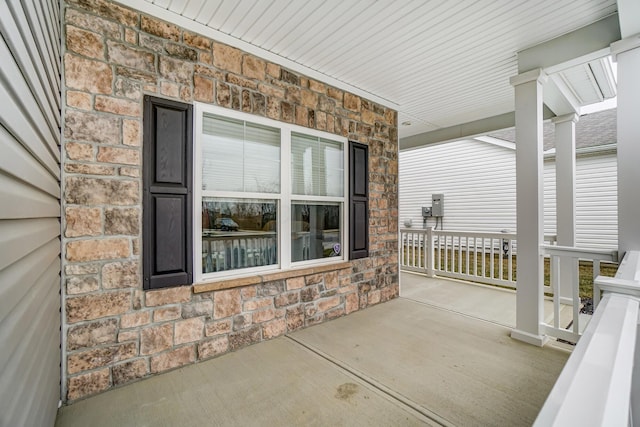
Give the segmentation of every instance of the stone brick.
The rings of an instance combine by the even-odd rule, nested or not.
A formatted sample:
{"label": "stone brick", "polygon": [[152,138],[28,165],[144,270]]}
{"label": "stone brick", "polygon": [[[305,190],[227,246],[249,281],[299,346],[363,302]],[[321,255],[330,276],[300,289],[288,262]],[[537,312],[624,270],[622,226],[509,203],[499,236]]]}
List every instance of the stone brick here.
{"label": "stone brick", "polygon": [[73,174],[92,175],[115,175],[115,170],[113,167],[100,165],[90,164],[84,164],[66,163],[64,166],[64,170],[69,173]]}
{"label": "stone brick", "polygon": [[323,320],[329,320],[337,318],[345,315],[345,311],[344,307],[339,307],[332,309],[324,313],[324,317]]}
{"label": "stone brick", "polygon": [[310,79],[309,82],[309,88],[313,91],[321,93],[326,93],[327,91],[327,86],[324,84],[314,80]]}
{"label": "stone brick", "polygon": [[174,341],[175,345],[201,340],[203,336],[204,326],[204,317],[196,317],[175,322],[175,336]]}
{"label": "stone brick", "polygon": [[66,8],[65,13],[65,23],[88,29],[114,39],[118,39],[120,36],[120,26],[115,22],[111,21],[92,15],[87,14],[75,9],[70,8]]}
{"label": "stone brick", "polygon": [[304,277],[300,276],[301,277],[297,277],[291,278],[286,280],[286,289],[289,290],[294,290],[303,288],[305,285],[305,281]]}
{"label": "stone brick", "polygon": [[358,112],[361,110],[361,98],[358,96],[345,92],[344,95],[344,99],[343,104],[344,108],[350,110]]}
{"label": "stone brick", "polygon": [[237,289],[230,289],[217,292],[214,295],[214,319],[219,319],[233,316],[240,313],[242,308],[240,291]]}
{"label": "stone brick", "polygon": [[146,306],[151,307],[169,304],[184,303],[191,301],[192,291],[191,286],[180,286],[176,287],[146,292]]}
{"label": "stone brick", "polygon": [[213,339],[205,341],[200,342],[197,347],[198,353],[198,359],[202,360],[205,359],[220,355],[227,352],[229,349],[229,340],[227,336],[220,336]]}
{"label": "stone brick", "polygon": [[266,72],[268,75],[277,79],[280,79],[281,75],[281,68],[279,65],[272,63],[267,63],[266,70]]}
{"label": "stone brick", "polygon": [[189,85],[192,83],[193,69],[193,64],[189,62],[163,56],[159,61],[160,75],[165,79],[185,85]]}
{"label": "stone brick", "polygon": [[107,45],[108,57],[110,62],[116,64],[149,72],[155,72],[155,54],[131,47],[124,44],[111,41],[107,41]]}
{"label": "stone brick", "polygon": [[278,281],[273,281],[265,283],[257,288],[258,296],[264,297],[265,296],[274,296],[284,292],[285,288],[285,284],[283,280],[276,280]]}
{"label": "stone brick", "polygon": [[189,103],[193,101],[192,96],[192,91],[190,86],[181,86],[180,91],[180,99],[184,102]]}
{"label": "stone brick", "polygon": [[113,292],[94,295],[86,295],[75,297],[67,298],[66,305],[67,323],[74,323],[127,313],[131,306],[131,296],[130,292]]}
{"label": "stone brick", "polygon": [[239,50],[230,46],[215,42],[213,44],[213,58],[214,66],[224,70],[232,72],[240,75],[242,71],[242,51]]}
{"label": "stone brick", "polygon": [[122,141],[124,145],[133,146],[141,146],[141,139],[140,122],[136,120],[131,120],[125,119],[122,123],[122,132],[123,136]]}
{"label": "stone brick", "polygon": [[185,347],[179,348],[166,353],[151,357],[150,362],[152,373],[159,373],[195,362],[196,359],[195,354],[195,345],[191,345]]}
{"label": "stone brick", "polygon": [[293,123],[294,121],[294,106],[290,103],[282,101],[280,105],[281,109],[282,119],[284,122]]}
{"label": "stone brick", "polygon": [[254,298],[257,296],[257,287],[255,286],[246,286],[241,288],[241,299],[246,300]]}
{"label": "stone brick", "polygon": [[300,78],[295,74],[285,69],[281,69],[280,78],[281,80],[285,82],[296,86],[300,86]]}
{"label": "stone brick", "polygon": [[138,21],[138,14],[134,11],[128,8],[120,6],[112,2],[105,0],[69,0],[69,4],[77,6],[102,17],[109,19],[115,20],[127,26],[136,26]]}
{"label": "stone brick", "polygon": [[213,311],[213,301],[209,300],[201,300],[203,301],[191,302],[193,303],[183,305],[181,314],[182,318],[189,318],[201,316],[205,316],[206,319],[211,319]]}
{"label": "stone brick", "polygon": [[300,291],[300,298],[302,302],[307,302],[312,301],[319,298],[320,295],[317,286],[311,286],[305,288]]}
{"label": "stone brick", "polygon": [[253,324],[252,315],[251,313],[242,313],[244,314],[240,314],[233,317],[233,331],[237,331],[248,328],[249,326]]}
{"label": "stone brick", "polygon": [[176,305],[177,306],[172,306],[159,308],[154,310],[153,315],[153,322],[161,322],[171,320],[179,319],[181,316],[181,307]]}
{"label": "stone brick", "polygon": [[67,358],[67,373],[73,374],[106,366],[122,360],[129,359],[137,355],[137,348],[136,343],[131,343],[122,344],[93,349],[77,353],[70,354]]}
{"label": "stone brick", "polygon": [[279,308],[290,305],[299,303],[300,299],[299,292],[288,292],[275,297],[275,307]]}
{"label": "stone brick", "polygon": [[101,35],[69,25],[66,25],[66,47],[69,50],[88,57],[100,59],[104,59],[104,43]]}
{"label": "stone brick", "polygon": [[140,273],[140,267],[138,261],[129,261],[125,262],[114,262],[105,264],[102,269],[102,284],[103,288],[107,289],[122,288],[135,287],[139,286],[141,282]]}
{"label": "stone brick", "polygon": [[87,110],[91,110],[92,104],[91,95],[87,93],[83,92],[71,91],[72,90],[66,92],[66,100],[67,106]]}
{"label": "stone brick", "polygon": [[[142,71],[137,69],[133,69],[121,66],[116,66],[116,76],[122,77],[136,81],[138,81],[141,83],[149,85],[153,85],[157,84],[158,77],[155,73]],[[148,89],[147,86],[143,86],[144,90],[154,91],[154,89]]]}
{"label": "stone brick", "polygon": [[121,115],[139,117],[142,111],[140,103],[125,99],[102,96],[96,96],[94,104],[95,111],[101,111]]}
{"label": "stone brick", "polygon": [[206,64],[213,65],[213,57],[212,52],[206,52],[203,51],[199,52],[199,61]]}
{"label": "stone brick", "polygon": [[141,30],[148,33],[159,37],[165,39],[174,40],[172,41],[178,42],[180,38],[180,30],[177,26],[168,23],[148,16],[142,15],[140,22],[140,26]]}
{"label": "stone brick", "polygon": [[242,74],[249,78],[258,80],[262,81],[265,80],[266,64],[264,60],[258,58],[251,55],[244,55],[242,62]]}
{"label": "stone brick", "polygon": [[310,317],[315,315],[318,311],[318,310],[317,306],[313,303],[308,303],[304,305],[304,313],[306,317]]}
{"label": "stone brick", "polygon": [[376,304],[380,302],[381,296],[380,290],[373,290],[367,294],[367,301],[369,305],[374,304]]}
{"label": "stone brick", "polygon": [[231,319],[224,319],[226,320],[217,321],[205,324],[205,336],[209,337],[219,335],[225,334],[231,332]]}
{"label": "stone brick", "polygon": [[67,350],[71,351],[106,344],[111,344],[116,342],[117,328],[117,319],[107,319],[99,321],[77,326],[70,327],[67,332]]}
{"label": "stone brick", "polygon": [[72,262],[76,262],[113,259],[126,258],[130,256],[129,240],[121,238],[115,238],[113,239],[89,240],[69,241],[66,245],[66,259]]}
{"label": "stone brick", "polygon": [[284,98],[285,96],[285,90],[282,88],[272,86],[261,83],[258,86],[258,90],[262,93],[268,96],[276,98]]}
{"label": "stone brick", "polygon": [[139,35],[139,46],[160,54],[164,54],[165,52],[164,47],[165,43],[164,39],[159,38],[143,33]]}
{"label": "stone brick", "polygon": [[117,339],[119,343],[129,341],[133,341],[138,342],[139,338],[139,331],[137,330],[130,330],[128,331],[120,331],[119,330]]}
{"label": "stone brick", "polygon": [[180,94],[180,85],[172,82],[162,81],[160,84],[160,91],[163,95],[171,97],[178,98]]}
{"label": "stone brick", "polygon": [[102,234],[102,225],[101,210],[98,208],[76,207],[65,207],[65,222],[66,220],[65,237],[95,236]]}
{"label": "stone brick", "polygon": [[148,362],[144,359],[137,359],[135,360],[129,361],[119,364],[114,365],[112,369],[113,385],[122,385],[137,379],[142,378],[148,374]]}
{"label": "stone brick", "polygon": [[298,87],[288,87],[286,90],[286,94],[285,99],[290,102],[294,104],[298,104],[301,103],[301,89]]}
{"label": "stone brick", "polygon": [[300,106],[299,105],[295,107],[295,123],[300,126],[308,127],[309,125],[309,111],[306,107]]}
{"label": "stone brick", "polygon": [[309,275],[305,276],[305,283],[307,286],[311,285],[320,284],[322,283],[324,278],[322,274],[312,274],[314,275]]}
{"label": "stone brick", "polygon": [[253,113],[259,115],[264,116],[266,113],[266,99],[264,95],[255,92],[251,92],[251,96],[253,107]]}
{"label": "stone brick", "polygon": [[119,76],[116,80],[115,85],[114,95],[118,97],[124,97],[133,100],[138,101],[142,99],[143,92],[141,83],[123,78]]}
{"label": "stone brick", "polygon": [[92,93],[107,94],[111,93],[113,78],[113,73],[111,67],[105,63],[80,57],[73,54],[67,53],[64,60],[65,68],[65,81],[66,87]]}
{"label": "stone brick", "polygon": [[302,90],[301,93],[301,101],[303,105],[308,107],[312,109],[316,109],[318,102],[318,94],[309,90]]}
{"label": "stone brick", "polygon": [[231,108],[235,110],[240,110],[240,89],[234,86],[230,86],[229,88],[231,93]]}
{"label": "stone brick", "polygon": [[236,350],[243,347],[260,341],[261,339],[261,328],[259,325],[255,325],[250,328],[242,331],[234,332],[229,335],[229,345],[231,350]]}
{"label": "stone brick", "polygon": [[165,46],[165,51],[168,56],[179,59],[193,62],[197,60],[197,53],[194,49],[181,45],[173,43],[167,43]]}
{"label": "stone brick", "polygon": [[316,115],[316,128],[320,130],[326,130],[327,126],[327,117],[326,113],[317,110]]}
{"label": "stone brick", "polygon": [[184,31],[183,35],[184,43],[195,48],[203,50],[207,50],[211,49],[212,45],[212,41],[205,37],[198,34],[187,31]]}
{"label": "stone brick", "polygon": [[340,103],[341,104],[342,104],[344,96],[344,92],[338,89],[330,87],[329,88],[328,86],[327,91],[328,96],[334,99]]}
{"label": "stone brick", "polygon": [[[82,141],[111,144],[118,144],[120,137],[120,128],[118,118],[72,110],[67,110],[65,116],[65,127],[64,134],[65,138],[69,140]],[[91,159],[81,159],[85,161]]]}
{"label": "stone brick", "polygon": [[297,307],[288,308],[286,312],[286,316],[287,330],[290,331],[294,331],[304,326],[304,312],[302,306],[295,306]]}
{"label": "stone brick", "polygon": [[103,391],[111,387],[110,376],[110,372],[109,368],[105,368],[96,371],[71,377],[68,379],[67,388],[67,399],[71,401]]}
{"label": "stone brick", "polygon": [[358,295],[357,293],[354,293],[346,295],[345,300],[345,310],[346,314],[356,311],[359,309],[359,300]]}
{"label": "stone brick", "polygon": [[[134,177],[140,177],[140,169],[138,168],[124,167],[120,167],[119,169],[119,173],[121,176]],[[134,245],[134,255],[137,254]]]}
{"label": "stone brick", "polygon": [[243,307],[243,311],[252,311],[263,308],[268,307],[273,307],[273,302],[274,302],[273,298],[267,297],[269,298],[263,298],[255,300],[249,301],[244,302]]}
{"label": "stone brick", "polygon": [[214,91],[213,90],[214,86],[213,84],[213,80],[198,75],[194,75],[194,98],[198,101],[211,103],[213,100]]}
{"label": "stone brick", "polygon": [[134,205],[139,203],[139,183],[135,181],[112,179],[77,177],[66,177],[65,199],[68,204],[93,205],[102,205],[106,204],[117,205]]}
{"label": "stone brick", "polygon": [[332,272],[328,272],[324,273],[324,279],[323,277],[324,284],[326,289],[331,289],[338,288],[340,284],[337,271],[330,271]]}
{"label": "stone brick", "polygon": [[69,295],[74,295],[92,292],[98,290],[100,286],[97,277],[93,276],[71,276],[66,279],[66,293]]}
{"label": "stone brick", "polygon": [[280,101],[277,99],[272,97],[268,97],[267,99],[266,112],[266,116],[270,118],[275,120],[279,120],[280,118]]}
{"label": "stone brick", "polygon": [[70,275],[80,275],[95,274],[99,273],[101,268],[101,264],[97,263],[92,264],[69,264],[65,265],[65,274]]}
{"label": "stone brick", "polygon": [[173,326],[170,322],[162,325],[148,327],[141,330],[140,345],[140,355],[148,355],[157,353],[168,349],[173,346]]}
{"label": "stone brick", "polygon": [[125,28],[124,31],[124,40],[128,43],[133,45],[137,44],[138,39],[138,35],[137,31],[134,30],[129,28]]}
{"label": "stone brick", "polygon": [[217,103],[221,106],[229,108],[231,105],[231,93],[229,85],[224,83],[218,82],[216,84],[216,97]]}
{"label": "stone brick", "polygon": [[323,299],[318,301],[317,305],[319,311],[326,311],[339,305],[340,305],[341,301],[341,300],[340,296],[334,296],[329,298]]}
{"label": "stone brick", "polygon": [[274,309],[270,308],[269,309],[259,310],[261,311],[256,311],[252,313],[252,317],[253,323],[257,324],[258,323],[262,323],[268,321],[272,319],[276,316],[276,313]]}
{"label": "stone brick", "polygon": [[107,208],[105,211],[105,235],[126,235],[137,236],[140,231],[140,208]]}
{"label": "stone brick", "polygon": [[65,149],[67,157],[71,160],[79,160],[90,161],[94,159],[94,147],[88,144],[70,142],[65,144]]}
{"label": "stone brick", "polygon": [[128,313],[121,316],[120,323],[120,327],[124,329],[137,327],[146,325],[150,323],[151,319],[151,313],[148,311],[137,311]]}
{"label": "stone brick", "polygon": [[262,334],[264,339],[271,339],[284,334],[287,330],[287,322],[285,318],[280,318],[266,323],[262,325]]}

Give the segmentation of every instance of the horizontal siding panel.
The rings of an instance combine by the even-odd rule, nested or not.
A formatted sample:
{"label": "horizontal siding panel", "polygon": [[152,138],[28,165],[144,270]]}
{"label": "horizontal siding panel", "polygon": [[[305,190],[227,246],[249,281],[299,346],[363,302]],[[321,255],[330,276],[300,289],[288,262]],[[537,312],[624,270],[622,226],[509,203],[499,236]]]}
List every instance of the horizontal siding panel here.
{"label": "horizontal siding panel", "polygon": [[0,424],[10,426],[35,426],[54,425],[60,393],[60,320],[61,263],[60,256],[60,65],[60,5],[58,1],[42,0],[28,1],[8,0],[0,3],[0,136],[0,343]]}
{"label": "horizontal siding panel", "polygon": [[[444,228],[451,230],[498,232],[505,229],[516,231],[515,150],[487,143],[467,140],[431,146],[400,152],[399,213],[401,226],[410,219],[413,228],[422,228],[421,206],[431,206],[431,194],[444,193]],[[615,153],[606,155],[578,157],[576,169],[576,244],[587,247],[617,249],[617,170]],[[556,209],[555,164],[553,159],[544,162],[544,234],[556,235]],[[436,219],[428,218],[427,226],[435,226]]]}
{"label": "horizontal siding panel", "polygon": [[45,193],[41,192],[22,182],[13,180],[6,176],[0,174],[0,200],[11,200],[11,203],[4,203],[0,204],[0,219],[30,218],[45,217],[59,217],[60,213],[60,205],[58,200]]}
{"label": "horizontal siding panel", "polygon": [[35,218],[37,219],[19,220],[10,220],[0,221],[0,270],[1,270],[36,249],[56,238],[60,235],[60,225],[58,219],[54,218]]}
{"label": "horizontal siding panel", "polygon": [[20,144],[15,144],[12,136],[2,127],[0,127],[0,145],[4,146],[3,154],[0,158],[0,171],[36,188],[48,193],[53,197],[59,198],[60,188],[59,183],[55,176],[48,171]]}

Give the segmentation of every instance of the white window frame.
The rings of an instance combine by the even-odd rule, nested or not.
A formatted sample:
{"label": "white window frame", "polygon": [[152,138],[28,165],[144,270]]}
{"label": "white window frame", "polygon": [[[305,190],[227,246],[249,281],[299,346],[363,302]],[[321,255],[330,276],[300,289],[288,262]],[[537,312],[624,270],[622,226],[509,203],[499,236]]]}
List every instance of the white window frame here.
{"label": "white window frame", "polygon": [[[195,102],[194,107],[194,136],[193,162],[194,168],[193,227],[194,263],[195,283],[199,283],[253,275],[342,262],[348,260],[348,233],[349,227],[348,204],[349,186],[348,167],[348,139],[339,135],[300,126],[213,105]],[[281,135],[280,193],[259,193],[208,191],[202,191],[202,144],[203,118],[206,113],[280,129]],[[278,204],[277,234],[279,263],[273,265],[247,268],[211,273],[202,273],[202,197],[246,199],[269,199],[276,200]],[[292,194],[291,170],[291,132],[322,138],[342,143],[343,151],[343,197],[317,196],[309,196]],[[339,256],[293,262],[291,260],[291,211],[293,201],[306,201],[312,203],[340,203],[341,207],[340,217],[341,221],[340,228],[341,250]]]}

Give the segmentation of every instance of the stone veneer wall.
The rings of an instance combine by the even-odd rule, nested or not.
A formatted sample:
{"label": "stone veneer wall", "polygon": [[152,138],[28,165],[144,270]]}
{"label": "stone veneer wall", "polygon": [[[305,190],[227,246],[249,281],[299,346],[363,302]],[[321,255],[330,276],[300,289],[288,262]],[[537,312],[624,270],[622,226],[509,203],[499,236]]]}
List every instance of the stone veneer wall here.
{"label": "stone veneer wall", "polygon": [[[215,356],[343,315],[398,296],[397,231],[397,115],[394,111],[210,39],[106,0],[67,0],[64,17],[65,46],[63,87],[65,96],[63,163],[63,288],[65,315],[63,321],[66,399],[71,401],[151,375]],[[370,146],[370,258],[327,266],[252,277],[238,280],[149,291],[142,290],[141,267],[141,178],[142,102],[144,93],[187,102],[200,101],[346,136]]]}

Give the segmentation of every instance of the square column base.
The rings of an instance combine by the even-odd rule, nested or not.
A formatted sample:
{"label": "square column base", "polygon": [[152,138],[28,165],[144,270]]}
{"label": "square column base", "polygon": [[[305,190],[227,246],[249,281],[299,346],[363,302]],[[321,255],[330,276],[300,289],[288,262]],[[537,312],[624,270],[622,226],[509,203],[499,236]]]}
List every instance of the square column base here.
{"label": "square column base", "polygon": [[510,334],[511,338],[533,345],[537,346],[542,347],[550,340],[546,335],[534,335],[517,329],[513,329]]}

